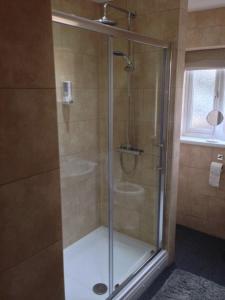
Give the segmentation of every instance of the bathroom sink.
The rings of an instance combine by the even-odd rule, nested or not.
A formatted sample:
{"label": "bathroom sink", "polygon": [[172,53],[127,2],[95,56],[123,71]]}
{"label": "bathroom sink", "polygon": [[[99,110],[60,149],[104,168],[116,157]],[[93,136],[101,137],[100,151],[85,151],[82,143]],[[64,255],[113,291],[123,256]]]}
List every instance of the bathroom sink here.
{"label": "bathroom sink", "polygon": [[91,161],[79,159],[77,158],[66,158],[61,164],[61,177],[63,178],[70,177],[83,176],[92,173],[95,169],[97,165],[97,163]]}

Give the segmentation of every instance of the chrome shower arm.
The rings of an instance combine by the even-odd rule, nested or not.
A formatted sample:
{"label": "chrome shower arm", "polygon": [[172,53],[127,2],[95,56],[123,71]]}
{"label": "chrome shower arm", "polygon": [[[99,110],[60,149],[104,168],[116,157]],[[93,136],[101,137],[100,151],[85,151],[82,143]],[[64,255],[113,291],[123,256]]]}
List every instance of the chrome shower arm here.
{"label": "chrome shower arm", "polygon": [[131,18],[136,16],[136,13],[122,8],[110,3],[109,1],[105,3],[104,6],[104,16],[107,16],[108,11],[108,7],[112,8],[128,15],[130,19]]}

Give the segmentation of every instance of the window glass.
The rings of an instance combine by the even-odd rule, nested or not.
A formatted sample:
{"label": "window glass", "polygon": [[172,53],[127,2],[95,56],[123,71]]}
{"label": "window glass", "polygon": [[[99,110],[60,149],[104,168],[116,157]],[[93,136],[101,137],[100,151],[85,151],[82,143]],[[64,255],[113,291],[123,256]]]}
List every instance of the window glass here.
{"label": "window glass", "polygon": [[208,114],[214,107],[215,90],[216,74],[216,70],[198,70],[196,71],[192,71],[193,88],[192,89],[192,112],[190,122],[190,127],[198,129],[210,129],[210,125],[207,123],[206,118]]}
{"label": "window glass", "polygon": [[219,139],[225,140],[225,120],[218,126],[214,126],[210,125],[207,121],[207,117],[209,113],[213,110],[220,110],[225,117],[225,69],[204,69],[200,70],[192,70],[186,71],[185,94],[183,110],[182,133],[184,136],[195,137]]}

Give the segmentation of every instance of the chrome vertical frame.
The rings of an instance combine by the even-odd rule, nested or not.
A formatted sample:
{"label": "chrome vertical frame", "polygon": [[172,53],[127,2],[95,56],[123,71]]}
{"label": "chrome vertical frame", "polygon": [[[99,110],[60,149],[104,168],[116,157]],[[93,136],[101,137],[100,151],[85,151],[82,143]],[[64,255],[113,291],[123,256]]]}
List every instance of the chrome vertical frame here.
{"label": "chrome vertical frame", "polygon": [[164,206],[166,195],[165,191],[166,189],[167,162],[167,137],[168,111],[170,96],[171,75],[172,59],[172,48],[171,46],[168,48],[163,50],[163,64],[165,72],[163,76],[160,91],[160,105],[161,109],[160,116],[160,129],[159,146],[160,150],[159,183],[159,189],[158,193],[159,197],[158,206],[157,243],[158,250],[163,248],[163,239],[164,217]]}
{"label": "chrome vertical frame", "polygon": [[108,212],[109,234],[109,293],[112,294],[113,290],[113,277],[114,273],[113,262],[113,249],[114,251],[113,244],[113,184],[114,186],[113,180],[114,176],[113,175],[113,113],[114,109],[113,80],[113,38],[109,36],[108,41],[108,200],[109,198],[108,205]]}

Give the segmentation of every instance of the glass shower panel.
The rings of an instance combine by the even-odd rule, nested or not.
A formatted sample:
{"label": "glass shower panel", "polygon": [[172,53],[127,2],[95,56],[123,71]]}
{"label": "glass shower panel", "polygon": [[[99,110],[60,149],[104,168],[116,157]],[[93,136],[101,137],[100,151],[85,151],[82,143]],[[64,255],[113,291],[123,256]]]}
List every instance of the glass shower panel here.
{"label": "glass shower panel", "polygon": [[164,69],[164,50],[162,49],[121,39],[115,39],[113,48],[114,66],[114,114],[113,119],[114,127],[113,144],[114,148],[113,167],[113,235],[113,283],[114,289],[118,288],[125,280],[131,276],[159,250],[158,241],[159,207],[160,200],[161,156],[160,139],[162,132],[162,120],[163,108],[161,103],[162,97],[162,88]]}
{"label": "glass shower panel", "polygon": [[101,299],[106,299],[108,295],[109,277],[108,255],[109,251],[107,201],[108,203],[108,169],[107,165],[108,159],[108,117],[107,113],[108,97],[108,37],[102,34],[62,24],[53,23],[55,67],[56,79],[60,163],[62,206],[62,219],[64,254],[64,271],[66,300],[77,299],[99,299],[99,294],[102,294]]}

